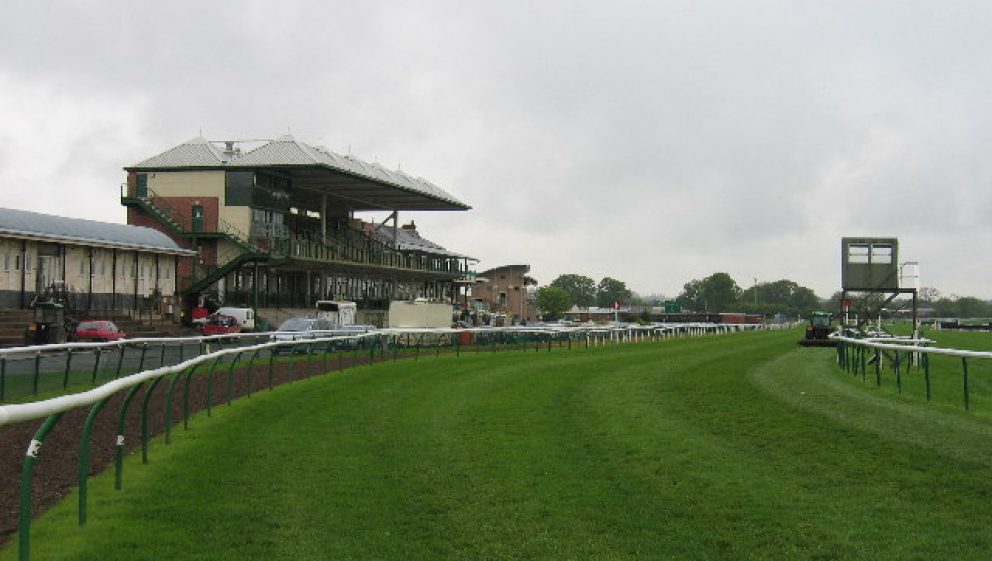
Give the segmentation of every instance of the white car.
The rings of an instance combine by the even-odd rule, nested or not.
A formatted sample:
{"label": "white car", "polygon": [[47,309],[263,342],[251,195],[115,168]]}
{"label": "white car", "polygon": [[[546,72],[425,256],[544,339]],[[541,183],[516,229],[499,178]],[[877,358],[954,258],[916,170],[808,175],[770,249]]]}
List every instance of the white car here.
{"label": "white car", "polygon": [[[352,336],[375,330],[375,326],[357,325],[349,325],[337,327],[328,319],[318,318],[295,317],[286,320],[280,325],[278,330],[270,334],[270,342],[282,342],[297,341],[320,338],[347,336]],[[289,352],[293,350],[299,352],[306,352],[306,345],[296,345],[292,350],[289,346],[279,348],[276,352]],[[359,345],[353,341],[336,344],[333,348],[353,348]]]}

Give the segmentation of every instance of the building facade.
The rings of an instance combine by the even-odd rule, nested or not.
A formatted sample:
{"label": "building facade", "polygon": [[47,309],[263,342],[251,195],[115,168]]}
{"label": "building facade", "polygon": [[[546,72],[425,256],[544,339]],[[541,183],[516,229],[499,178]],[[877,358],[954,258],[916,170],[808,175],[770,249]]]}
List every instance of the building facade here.
{"label": "building facade", "polygon": [[11,209],[0,209],[0,309],[28,309],[35,296],[56,283],[67,284],[77,310],[131,310],[170,302],[177,292],[177,260],[191,258],[192,252],[184,250],[168,237],[153,229],[56,216]]}
{"label": "building facade", "polygon": [[534,293],[532,289],[535,283],[527,275],[530,270],[529,265],[508,265],[480,272],[472,289],[473,300],[479,307],[494,313],[505,314],[508,318],[529,322],[535,321],[538,317]]}
{"label": "building facade", "polygon": [[[360,309],[388,309],[389,300],[419,298],[454,301],[459,280],[468,274],[471,258],[447,250],[421,237],[414,225],[399,226],[400,211],[465,210],[471,208],[427,181],[286,137],[271,141],[208,141],[198,137],[126,169],[127,181],[121,200],[128,210],[128,224],[147,226],[165,233],[181,247],[197,252],[197,258],[178,260],[179,289],[188,308],[207,297],[218,304],[270,308],[311,308],[318,299],[341,299],[357,301]],[[354,214],[365,211],[389,211],[389,218],[378,224],[364,222]]]}

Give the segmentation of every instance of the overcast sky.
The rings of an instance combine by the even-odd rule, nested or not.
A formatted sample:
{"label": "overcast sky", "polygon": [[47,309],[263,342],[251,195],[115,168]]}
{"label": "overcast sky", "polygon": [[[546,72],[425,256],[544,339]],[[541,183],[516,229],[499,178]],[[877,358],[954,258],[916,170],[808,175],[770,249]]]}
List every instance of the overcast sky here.
{"label": "overcast sky", "polygon": [[274,138],[284,134],[428,179],[472,206],[469,212],[401,213],[401,220],[415,219],[424,237],[480,259],[479,269],[526,262],[543,285],[564,273],[617,277],[637,292],[677,295],[685,281],[725,270],[743,287],[788,277],[826,297],[840,288],[840,238],[856,234],[899,237],[901,261],[920,261],[922,284],[950,294],[992,297],[992,160],[988,153],[992,138],[992,5],[987,2],[702,2],[506,2],[141,2],[127,1],[5,3],[0,32],[0,206],[114,222],[126,219],[119,198],[124,168],[200,134],[209,139]]}

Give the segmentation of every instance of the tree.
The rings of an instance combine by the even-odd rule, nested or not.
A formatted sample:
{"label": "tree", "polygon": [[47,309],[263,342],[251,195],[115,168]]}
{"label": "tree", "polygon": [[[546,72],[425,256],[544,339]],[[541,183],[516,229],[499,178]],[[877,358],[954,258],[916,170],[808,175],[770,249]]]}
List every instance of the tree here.
{"label": "tree", "polygon": [[694,279],[684,284],[682,293],[676,298],[676,302],[685,310],[700,311],[705,311],[705,303],[702,291],[702,281],[698,279]]}
{"label": "tree", "polygon": [[988,316],[989,306],[983,301],[974,297],[961,297],[956,300],[957,312],[957,316],[961,318],[976,318]]}
{"label": "tree", "polygon": [[921,303],[929,305],[936,303],[941,297],[940,293],[935,287],[922,287],[918,293],[918,298]]}
{"label": "tree", "polygon": [[564,290],[558,287],[552,286],[546,286],[538,289],[536,293],[536,302],[537,306],[542,312],[546,319],[556,320],[566,311],[572,307],[572,301],[570,295]]}
{"label": "tree", "polygon": [[705,307],[705,311],[720,312],[725,312],[730,311],[736,305],[740,298],[742,291],[735,281],[726,273],[720,273],[713,274],[702,281],[700,287],[704,299]]}
{"label": "tree", "polygon": [[575,274],[565,274],[556,278],[549,286],[564,290],[570,296],[571,302],[580,307],[588,307],[594,305],[596,301],[596,286],[595,281],[591,278]]}
{"label": "tree", "polygon": [[626,286],[624,282],[608,277],[604,277],[597,286],[596,299],[596,303],[598,307],[605,308],[609,308],[613,307],[614,302],[629,303],[632,293]]}

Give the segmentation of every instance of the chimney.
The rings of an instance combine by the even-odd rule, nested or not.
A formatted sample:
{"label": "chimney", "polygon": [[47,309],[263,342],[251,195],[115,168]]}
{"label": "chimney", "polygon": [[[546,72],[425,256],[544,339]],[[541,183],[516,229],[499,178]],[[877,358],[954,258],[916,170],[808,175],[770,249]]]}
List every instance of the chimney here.
{"label": "chimney", "polygon": [[224,154],[226,161],[232,160],[235,154],[234,141],[224,141],[225,146],[223,154]]}
{"label": "chimney", "polygon": [[402,229],[407,230],[416,231],[416,228],[415,223],[412,219],[409,224],[405,224],[401,226]]}

